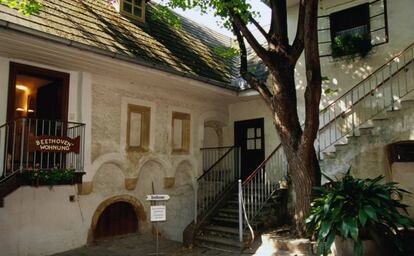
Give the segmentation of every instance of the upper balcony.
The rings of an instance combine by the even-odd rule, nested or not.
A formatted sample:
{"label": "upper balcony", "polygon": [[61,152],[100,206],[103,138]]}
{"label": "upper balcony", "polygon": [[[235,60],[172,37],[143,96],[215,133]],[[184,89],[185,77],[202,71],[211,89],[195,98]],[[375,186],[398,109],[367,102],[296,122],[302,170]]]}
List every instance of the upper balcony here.
{"label": "upper balcony", "polygon": [[[0,126],[0,191],[9,179],[19,177],[19,184],[24,185],[31,182],[42,185],[67,184],[81,183],[84,166],[84,154],[85,124],[81,123],[21,117]],[[4,196],[9,193],[0,193]]]}

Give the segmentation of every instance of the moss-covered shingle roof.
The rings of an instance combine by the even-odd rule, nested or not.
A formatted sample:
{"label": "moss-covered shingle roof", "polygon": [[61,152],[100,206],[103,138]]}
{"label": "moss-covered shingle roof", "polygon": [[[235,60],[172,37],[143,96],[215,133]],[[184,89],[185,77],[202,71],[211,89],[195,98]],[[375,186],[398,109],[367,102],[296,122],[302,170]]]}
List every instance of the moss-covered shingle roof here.
{"label": "moss-covered shingle roof", "polygon": [[152,65],[158,65],[171,70],[216,81],[225,84],[230,85],[235,73],[237,62],[230,58],[224,58],[215,53],[214,48],[219,45],[229,46],[231,39],[189,20],[181,17],[182,28],[178,29],[155,17],[151,12],[157,5],[147,3],[146,23],[140,23],[121,16],[106,0],[79,0],[75,1],[67,0],[42,0],[43,7],[39,13],[28,16],[21,15],[17,11],[0,5],[0,19],[25,27],[95,48],[126,57],[136,59]]}

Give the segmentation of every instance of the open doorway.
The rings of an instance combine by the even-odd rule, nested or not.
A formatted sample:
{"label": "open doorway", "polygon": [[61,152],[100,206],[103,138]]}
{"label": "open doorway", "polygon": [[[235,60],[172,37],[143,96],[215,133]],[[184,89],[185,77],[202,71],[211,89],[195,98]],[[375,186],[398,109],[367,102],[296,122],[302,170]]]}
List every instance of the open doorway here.
{"label": "open doorway", "polygon": [[97,224],[95,228],[93,238],[98,239],[105,238],[139,232],[138,231],[138,218],[134,208],[130,203],[121,201],[120,202],[116,202],[106,207],[99,217]]}
{"label": "open doorway", "polygon": [[23,117],[38,119],[53,120],[67,121],[68,98],[69,88],[69,74],[40,68],[11,62],[10,67],[9,86],[7,119],[10,121]]}

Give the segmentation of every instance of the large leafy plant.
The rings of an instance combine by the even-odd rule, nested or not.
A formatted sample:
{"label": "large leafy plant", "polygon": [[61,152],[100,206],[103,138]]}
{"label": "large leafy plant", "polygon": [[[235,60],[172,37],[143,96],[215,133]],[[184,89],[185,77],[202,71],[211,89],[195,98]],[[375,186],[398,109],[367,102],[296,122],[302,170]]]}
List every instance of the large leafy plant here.
{"label": "large leafy plant", "polygon": [[363,254],[362,240],[368,237],[374,240],[379,247],[386,245],[388,246],[380,249],[388,255],[407,255],[405,251],[403,240],[405,231],[409,228],[413,226],[413,221],[404,215],[400,214],[399,210],[405,211],[408,206],[401,203],[396,197],[401,198],[402,194],[409,192],[397,187],[397,183],[393,182],[385,183],[382,182],[383,178],[382,176],[372,179],[360,179],[352,177],[349,170],[344,177],[340,180],[335,181],[327,177],[331,181],[327,186],[316,188],[316,195],[312,203],[311,212],[306,221],[308,231],[317,238],[318,255],[327,255],[330,251],[331,246],[337,236],[354,241],[354,255],[359,256]]}

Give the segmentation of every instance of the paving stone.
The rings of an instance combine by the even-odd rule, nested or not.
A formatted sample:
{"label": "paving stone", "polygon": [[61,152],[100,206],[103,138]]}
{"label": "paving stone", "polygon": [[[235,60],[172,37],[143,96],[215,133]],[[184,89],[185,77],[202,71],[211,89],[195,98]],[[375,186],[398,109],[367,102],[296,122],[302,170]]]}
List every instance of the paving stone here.
{"label": "paving stone", "polygon": [[[149,255],[155,252],[155,238],[149,235],[133,234],[105,240],[98,241],[94,245],[86,246],[79,248],[56,254],[53,256],[140,256]],[[199,256],[204,255],[226,256],[241,255],[245,256],[254,254],[254,248],[249,250],[245,253],[230,252],[206,248],[199,248],[197,247],[189,249],[183,247],[181,243],[161,238],[159,242],[159,252],[166,253],[162,255],[179,256]],[[253,247],[257,246],[257,243],[253,246]]]}

